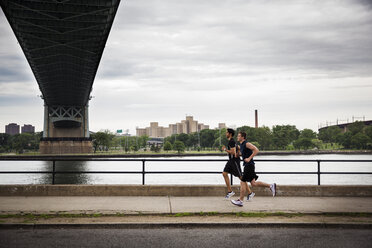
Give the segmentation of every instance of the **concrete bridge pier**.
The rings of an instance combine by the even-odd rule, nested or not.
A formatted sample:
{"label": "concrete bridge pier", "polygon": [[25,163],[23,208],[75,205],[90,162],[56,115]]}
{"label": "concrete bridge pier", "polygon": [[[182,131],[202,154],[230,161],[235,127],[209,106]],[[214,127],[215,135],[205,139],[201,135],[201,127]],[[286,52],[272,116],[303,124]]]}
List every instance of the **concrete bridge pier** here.
{"label": "concrete bridge pier", "polygon": [[41,140],[39,149],[41,154],[60,154],[83,153],[92,153],[92,142],[89,134],[88,105],[84,106],[50,106],[44,105],[44,127],[43,136]]}

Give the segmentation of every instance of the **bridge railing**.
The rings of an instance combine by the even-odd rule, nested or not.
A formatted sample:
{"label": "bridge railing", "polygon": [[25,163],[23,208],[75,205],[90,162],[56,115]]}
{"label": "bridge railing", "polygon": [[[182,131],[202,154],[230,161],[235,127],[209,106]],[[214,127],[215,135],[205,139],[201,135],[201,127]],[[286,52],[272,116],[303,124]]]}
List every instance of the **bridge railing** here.
{"label": "bridge railing", "polygon": [[[142,185],[145,185],[146,179],[146,174],[221,174],[221,171],[150,171],[146,170],[146,162],[215,162],[227,161],[227,159],[163,159],[143,158],[139,159],[133,158],[134,159],[122,158],[73,158],[69,157],[61,158],[42,158],[38,157],[34,158],[26,157],[25,158],[19,157],[0,157],[0,161],[50,161],[52,165],[52,170],[38,171],[0,171],[0,174],[52,174],[52,184],[55,184],[55,178],[57,174],[142,174]],[[99,161],[103,162],[107,161],[112,162],[116,161],[119,162],[142,162],[142,170],[136,171],[126,171],[122,170],[118,171],[64,171],[56,170],[56,162],[60,162],[63,161],[71,161],[75,162],[80,161]],[[317,171],[290,171],[280,172],[276,171],[262,172],[257,171],[256,174],[278,174],[317,175],[317,184],[321,186],[321,175],[329,174],[344,175],[372,175],[372,172],[353,172],[339,171],[331,172],[321,171],[321,163],[343,163],[347,162],[358,163],[372,163],[372,160],[334,160],[326,159],[322,160],[318,159],[262,159],[255,159],[256,162],[282,162],[293,163],[297,162],[316,163],[317,167]],[[231,174],[231,186],[233,183],[233,177]]]}

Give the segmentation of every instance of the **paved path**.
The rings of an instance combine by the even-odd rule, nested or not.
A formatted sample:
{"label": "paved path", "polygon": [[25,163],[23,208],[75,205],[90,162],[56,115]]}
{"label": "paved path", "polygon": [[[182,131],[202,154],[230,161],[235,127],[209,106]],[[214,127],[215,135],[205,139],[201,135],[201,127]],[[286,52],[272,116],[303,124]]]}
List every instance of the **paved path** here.
{"label": "paved path", "polygon": [[189,212],[197,213],[202,212],[217,212],[221,213],[244,212],[277,212],[300,213],[325,213],[344,212],[348,213],[361,212],[372,213],[372,197],[269,197],[256,197],[250,202],[245,202],[244,207],[238,207],[233,205],[222,197],[132,197],[112,196],[102,197],[75,196],[71,197],[0,197],[0,214],[17,214],[21,213],[50,214],[58,212],[69,213],[91,213],[114,214],[118,213],[129,214],[165,214]]}
{"label": "paved path", "polygon": [[105,229],[95,228],[73,229],[69,228],[59,229],[23,229],[0,230],[0,247],[8,248],[11,247],[25,247],[29,248],[38,247],[140,247],[211,247],[215,248],[222,247],[307,247],[311,248],[318,247],[356,247],[360,248],[367,247],[371,247],[372,237],[370,229],[326,228],[230,228],[161,228],[141,229],[137,228],[133,229],[129,228],[121,229]]}

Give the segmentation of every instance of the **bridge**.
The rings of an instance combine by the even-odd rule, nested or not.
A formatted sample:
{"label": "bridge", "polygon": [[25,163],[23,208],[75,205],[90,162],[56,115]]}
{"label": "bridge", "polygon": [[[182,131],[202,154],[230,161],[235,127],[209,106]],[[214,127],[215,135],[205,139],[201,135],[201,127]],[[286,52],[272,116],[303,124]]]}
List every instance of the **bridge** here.
{"label": "bridge", "polygon": [[[338,124],[338,123],[335,125],[329,125],[328,127],[328,125],[324,127],[321,127],[317,130],[319,131],[329,129],[327,128],[331,127],[335,126],[340,128],[344,132],[346,132],[348,128],[348,126],[352,125],[352,124],[356,122],[351,122],[349,123],[344,123]],[[359,121],[365,125],[372,125],[372,120],[369,120],[365,121]]]}
{"label": "bridge", "polygon": [[39,86],[44,102],[44,122],[43,137],[40,144],[40,152],[53,154],[60,153],[86,153],[92,151],[92,144],[89,134],[88,104],[91,97],[90,95],[95,77],[102,55],[120,0],[0,0],[1,7],[24,53]]}

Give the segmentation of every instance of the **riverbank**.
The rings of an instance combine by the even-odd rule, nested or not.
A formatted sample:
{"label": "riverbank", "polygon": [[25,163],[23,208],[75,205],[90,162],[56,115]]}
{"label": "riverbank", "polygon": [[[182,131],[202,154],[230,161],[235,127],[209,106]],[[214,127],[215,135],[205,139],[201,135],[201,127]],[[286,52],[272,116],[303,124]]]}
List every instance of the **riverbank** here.
{"label": "riverbank", "polygon": [[[158,153],[147,152],[129,153],[103,153],[81,154],[72,154],[52,155],[35,153],[19,154],[0,154],[0,158],[26,158],[49,157],[71,157],[92,158],[90,157],[99,158],[135,158],[158,157],[184,157],[207,156],[226,156],[226,152],[198,152],[186,152],[180,154],[176,152]],[[329,154],[352,155],[367,155],[372,154],[372,150],[302,150],[295,151],[261,151],[257,156],[285,155],[310,155]]]}

